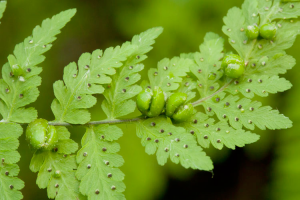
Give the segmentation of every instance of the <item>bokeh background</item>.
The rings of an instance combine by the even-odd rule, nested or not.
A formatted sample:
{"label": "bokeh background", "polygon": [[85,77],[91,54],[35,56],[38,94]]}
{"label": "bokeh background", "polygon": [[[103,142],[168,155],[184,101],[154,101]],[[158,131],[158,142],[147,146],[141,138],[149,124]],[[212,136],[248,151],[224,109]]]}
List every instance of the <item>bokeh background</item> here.
{"label": "bokeh background", "polygon": [[[32,0],[28,1],[20,0],[8,1],[7,9],[1,22],[0,31],[0,63],[4,64],[8,55],[13,51],[15,45],[31,34],[32,29],[44,19],[69,8],[77,8],[78,12],[69,24],[64,28],[50,51],[46,53],[47,60],[42,64],[43,70],[42,76],[43,82],[40,88],[41,94],[36,103],[32,105],[38,109],[40,117],[50,120],[54,118],[50,109],[50,105],[54,97],[52,84],[57,80],[62,79],[63,67],[69,63],[77,60],[82,53],[118,45],[132,38],[132,36],[152,27],[159,26],[164,27],[164,32],[158,39],[145,63],[146,69],[154,67],[161,58],[177,56],[184,52],[195,52],[203,41],[204,34],[210,31],[215,32],[226,38],[221,29],[223,24],[222,19],[230,8],[234,6],[241,6],[242,0],[139,0]],[[291,118],[294,122],[294,127],[288,130],[272,131],[254,131],[261,135],[260,142],[232,151],[225,148],[221,151],[212,149],[205,150],[213,159],[215,166],[214,173],[188,170],[170,163],[163,167],[158,165],[154,156],[148,156],[136,136],[133,125],[123,125],[124,135],[120,140],[122,157],[126,160],[122,170],[126,175],[125,182],[127,188],[125,194],[128,200],[167,200],[171,199],[206,200],[300,200],[300,135],[299,103],[300,93],[299,64],[286,75],[294,86],[290,91],[259,100],[272,106]],[[36,175],[29,170],[29,163],[32,155],[22,135],[19,150],[22,157],[19,163],[21,170],[19,177],[26,182],[23,191],[25,200],[47,200],[46,190],[38,189],[35,183]],[[93,110],[93,120],[98,120],[104,118],[100,106],[103,97],[99,94],[99,102]],[[70,129],[73,139],[79,142],[84,132],[82,128],[75,127]],[[288,52],[296,58],[299,63],[300,42],[298,38],[295,44]],[[227,42],[226,49],[232,50]]]}

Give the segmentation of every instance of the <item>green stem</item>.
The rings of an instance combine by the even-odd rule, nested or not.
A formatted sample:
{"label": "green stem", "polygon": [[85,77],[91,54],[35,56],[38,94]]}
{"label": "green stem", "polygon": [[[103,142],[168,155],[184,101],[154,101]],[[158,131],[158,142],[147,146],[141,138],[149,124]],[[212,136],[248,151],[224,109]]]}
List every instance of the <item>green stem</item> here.
{"label": "green stem", "polygon": [[[145,116],[140,116],[135,118],[129,119],[118,119],[110,120],[92,121],[82,125],[88,126],[91,125],[108,124],[119,124],[135,122],[145,119]],[[192,103],[193,106],[195,107],[199,105],[203,102],[211,98],[217,94],[221,92],[225,89],[226,89],[228,85],[229,85],[234,81],[232,80],[226,84],[217,91],[214,93],[210,95]],[[47,124],[55,126],[71,126],[74,124],[70,124],[65,122],[50,122]]]}
{"label": "green stem", "polygon": [[[108,120],[92,121],[85,124],[83,124],[83,126],[86,125],[86,126],[91,125],[108,124],[117,124],[128,123],[135,122],[146,118],[144,116],[140,116],[135,118],[129,119],[120,119]],[[71,126],[74,124],[70,124],[65,122],[50,122],[47,124],[55,126]]]}

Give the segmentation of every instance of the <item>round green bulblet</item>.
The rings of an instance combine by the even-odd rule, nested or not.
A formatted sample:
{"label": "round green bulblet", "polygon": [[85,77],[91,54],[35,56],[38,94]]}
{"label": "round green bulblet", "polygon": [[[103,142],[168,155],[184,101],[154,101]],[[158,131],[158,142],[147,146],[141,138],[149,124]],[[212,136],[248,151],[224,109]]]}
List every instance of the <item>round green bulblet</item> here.
{"label": "round green bulblet", "polygon": [[171,117],[172,117],[172,116],[177,108],[185,103],[187,99],[187,94],[183,93],[175,93],[171,95],[168,99],[166,105],[166,116]]}
{"label": "round green bulblet", "polygon": [[225,70],[225,69],[228,65],[229,64],[235,63],[238,64],[244,64],[244,61],[239,55],[235,54],[230,54],[226,56],[225,56],[222,61],[221,67]]}
{"label": "round green bulblet", "polygon": [[249,25],[251,26],[247,26],[246,33],[246,37],[247,35],[248,39],[252,40],[257,38],[259,35],[259,27],[256,25]]}
{"label": "round green bulblet", "polygon": [[194,109],[193,105],[190,103],[188,103],[188,104],[180,106],[177,111],[177,112],[174,113],[172,117],[174,121],[179,122],[183,122],[189,120],[189,118],[193,115]]}
{"label": "round green bulblet", "polygon": [[32,149],[36,150],[40,149],[45,150],[50,150],[56,145],[58,141],[58,137],[57,132],[55,127],[53,126],[48,125],[48,121],[44,119],[36,119],[35,121],[31,122],[28,126],[26,130],[26,138],[32,148]]}
{"label": "round green bulblet", "polygon": [[56,178],[60,178],[61,176],[61,172],[58,170],[54,172],[53,177]]}
{"label": "round green bulblet", "polygon": [[265,39],[270,40],[274,38],[276,34],[277,30],[277,28],[275,24],[264,24],[264,25],[260,27],[260,33],[261,37],[263,37]]}
{"label": "round green bulblet", "polygon": [[239,78],[242,74],[243,76],[244,70],[244,66],[240,64],[236,64],[232,63],[234,64],[229,64],[225,70],[226,77],[227,76],[231,78]]}
{"label": "round green bulblet", "polygon": [[20,76],[23,75],[23,70],[19,64],[18,64],[16,59],[14,55],[9,55],[8,58],[9,64],[11,68],[12,74],[12,75],[16,76]]}
{"label": "round green bulblet", "polygon": [[238,55],[234,54],[230,54],[230,55],[225,56],[222,62],[222,65],[221,65],[225,72],[225,75],[231,78],[238,78],[242,75],[243,75],[245,68],[244,60]]}
{"label": "round green bulblet", "polygon": [[154,87],[153,91],[150,89],[146,89],[140,93],[137,97],[137,107],[141,113],[149,117],[155,117],[159,115],[163,112],[165,104],[165,97],[163,92],[160,87]]}
{"label": "round green bulblet", "polygon": [[165,103],[165,97],[163,92],[161,88],[159,87],[155,87],[153,91],[153,95],[151,103],[150,110],[147,115],[147,116],[151,117],[155,117],[161,114],[164,109]]}
{"label": "round green bulblet", "polygon": [[45,147],[45,149],[49,150],[53,149],[56,145],[58,141],[58,136],[57,131],[55,127],[56,126],[53,126],[49,125],[48,128],[47,133],[47,137]]}
{"label": "round green bulblet", "polygon": [[137,97],[137,106],[139,110],[143,113],[148,111],[150,107],[151,99],[152,101],[152,94],[153,96],[152,90],[147,88],[148,89],[146,89],[139,93],[139,95]]}

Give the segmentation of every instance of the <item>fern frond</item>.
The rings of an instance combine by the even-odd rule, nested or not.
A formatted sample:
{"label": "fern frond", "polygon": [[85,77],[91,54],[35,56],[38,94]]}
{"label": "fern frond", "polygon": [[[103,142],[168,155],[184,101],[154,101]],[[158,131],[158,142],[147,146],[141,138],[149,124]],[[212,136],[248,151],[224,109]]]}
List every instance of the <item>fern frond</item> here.
{"label": "fern frond", "polygon": [[179,87],[176,91],[176,92],[180,92],[185,93],[187,94],[187,98],[186,102],[188,102],[195,98],[196,94],[196,92],[194,91],[196,88],[197,84],[192,78],[184,77],[181,82]]}
{"label": "fern frond", "polygon": [[121,129],[115,126],[103,125],[88,127],[82,141],[82,147],[77,154],[78,169],[75,176],[81,181],[80,186],[80,192],[85,195],[87,195],[90,200],[98,199],[121,200],[126,198],[122,193],[125,189],[125,184],[123,183],[124,175],[118,167],[122,166],[124,162],[123,158],[117,154],[120,148],[119,144],[113,141],[121,137],[123,133]]}
{"label": "fern frond", "polygon": [[210,143],[217,149],[222,149],[224,145],[231,149],[235,149],[235,146],[242,147],[246,145],[246,144],[250,144],[256,142],[259,138],[259,136],[248,131],[248,132],[241,129],[236,130],[230,127],[226,121],[220,121],[216,123],[214,119],[209,117],[205,114],[199,112],[192,116],[190,121],[177,124],[174,125],[185,128],[187,134],[195,135],[199,144],[204,148],[208,148]]}
{"label": "fern frond", "polygon": [[221,60],[223,56],[224,41],[221,37],[214,33],[207,33],[204,39],[204,43],[200,45],[200,52],[195,53],[194,59],[197,64],[191,67],[191,71],[196,78],[199,87],[198,88],[199,93],[202,98],[207,96],[211,94],[220,87],[218,81],[223,75],[224,72],[220,71],[221,65]]}
{"label": "fern frond", "polygon": [[188,168],[203,170],[212,170],[213,168],[212,162],[208,156],[203,152],[201,147],[197,145],[196,139],[193,135],[186,133],[184,128],[174,126],[169,120],[164,117],[157,117],[149,119],[142,120],[137,123],[137,134],[141,139],[142,144],[145,148],[147,154],[151,155],[156,153],[157,160],[160,165],[164,165],[167,161],[168,157],[173,162],[177,164],[180,163],[183,167]]}
{"label": "fern frond", "polygon": [[150,86],[154,89],[154,86],[158,86],[165,92],[170,92],[175,90],[179,88],[179,84],[182,80],[182,77],[186,76],[190,69],[195,64],[192,60],[183,58],[175,57],[171,59],[169,59],[165,58],[158,62],[158,67],[149,69],[148,73],[148,77],[150,82]]}
{"label": "fern frond", "polygon": [[56,98],[52,103],[51,107],[55,117],[55,121],[62,122],[66,122],[76,124],[86,124],[90,119],[90,114],[87,108],[94,106],[97,100],[92,94],[96,94],[103,93],[104,89],[103,84],[108,84],[111,82],[111,78],[106,75],[116,74],[116,68],[123,66],[122,61],[125,61],[129,55],[131,55],[135,48],[128,41],[121,46],[106,49],[104,53],[100,50],[95,50],[92,54],[88,53],[82,54],[78,61],[78,65],[74,62],[65,67],[63,81],[56,81],[54,84],[54,93]]}
{"label": "fern frond", "polygon": [[244,95],[245,97],[249,98],[253,98],[255,94],[259,96],[266,97],[270,93],[274,94],[278,92],[283,92],[291,88],[292,84],[284,78],[279,78],[278,76],[274,76],[270,77],[267,75],[254,75],[256,74],[241,78],[241,82],[240,84],[238,80],[235,84],[231,84],[225,91],[229,92],[232,94],[236,94],[240,93]]}
{"label": "fern frond", "polygon": [[0,19],[1,19],[6,8],[6,6],[7,2],[5,1],[0,1]]}
{"label": "fern frond", "polygon": [[[46,151],[40,152],[38,149],[34,154],[31,161],[30,166],[31,171],[38,172],[37,185],[41,188],[47,188],[48,197],[52,199],[54,198],[57,200],[70,200],[77,199],[84,200],[85,198],[79,192],[79,181],[75,177],[75,171],[77,168],[76,160],[74,155],[68,155],[75,152],[76,152],[78,148],[78,144],[69,138],[70,134],[65,127],[56,127],[57,132],[59,137],[59,141],[56,147],[51,151]],[[55,173],[59,172],[59,177],[55,177]]]}
{"label": "fern frond", "polygon": [[49,50],[52,46],[51,43],[56,39],[55,36],[60,33],[60,29],[66,25],[74,15],[76,11],[74,8],[60,13],[54,16],[50,19],[43,20],[42,26],[37,26],[33,31],[32,36],[28,37],[21,43],[17,45],[14,50],[14,55],[10,55],[14,58],[14,65],[19,65],[24,74],[20,76],[14,76],[11,72],[11,66],[7,63],[3,66],[2,71],[3,80],[0,80],[0,89],[1,87],[0,96],[0,112],[3,118],[3,121],[11,121],[21,123],[28,123],[37,118],[37,111],[33,108],[25,108],[23,107],[35,101],[40,93],[37,88],[41,83],[41,79],[38,75],[42,71],[41,67],[36,66],[44,61],[45,58],[42,54]]}
{"label": "fern frond", "polygon": [[24,186],[24,182],[16,177],[19,173],[19,167],[16,163],[20,160],[20,154],[16,151],[19,145],[19,141],[18,139],[22,134],[23,130],[21,126],[17,124],[13,123],[0,123],[0,181],[0,199],[11,200],[18,200],[23,199],[23,195],[20,191]]}
{"label": "fern frond", "polygon": [[141,76],[137,73],[144,69],[144,66],[140,63],[148,57],[145,54],[151,50],[156,38],[160,35],[163,29],[159,27],[156,28],[153,28],[133,37],[131,44],[134,46],[134,50],[123,65],[123,66],[117,69],[117,73],[112,76],[112,81],[109,86],[104,92],[105,100],[103,101],[102,108],[106,114],[109,119],[113,119],[124,116],[131,113],[135,110],[136,106],[135,102],[130,99],[135,96],[141,91],[141,87],[135,84],[139,81]]}
{"label": "fern frond", "polygon": [[237,96],[229,95],[225,97],[225,93],[220,93],[218,98],[221,100],[215,101],[214,99],[210,99],[202,103],[207,110],[207,114],[211,116],[216,114],[220,121],[224,120],[228,121],[231,126],[236,129],[242,129],[243,126],[251,130],[253,130],[256,126],[264,131],[267,128],[272,130],[279,129],[286,129],[292,127],[292,123],[290,119],[281,114],[280,115],[278,110],[272,110],[272,108],[268,106],[262,106],[261,102],[256,101],[252,101],[246,98],[241,99]]}

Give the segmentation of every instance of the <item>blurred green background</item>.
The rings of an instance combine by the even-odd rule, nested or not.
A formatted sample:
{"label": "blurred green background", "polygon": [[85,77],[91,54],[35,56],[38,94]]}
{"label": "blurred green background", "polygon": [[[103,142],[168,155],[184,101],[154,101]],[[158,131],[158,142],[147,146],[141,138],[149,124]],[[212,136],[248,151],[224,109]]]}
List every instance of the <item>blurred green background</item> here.
{"label": "blurred green background", "polygon": [[[134,0],[34,0],[27,1],[21,0],[8,1],[7,9],[1,22],[0,31],[0,63],[4,64],[8,55],[13,51],[15,45],[31,34],[32,29],[44,19],[69,8],[77,8],[77,14],[67,26],[62,31],[50,52],[46,53],[47,60],[42,64],[43,70],[42,76],[43,82],[40,88],[41,94],[36,103],[32,105],[38,109],[39,117],[54,120],[50,107],[51,103],[54,98],[52,84],[57,80],[62,79],[63,67],[73,61],[77,61],[82,53],[118,45],[130,39],[134,35],[154,26],[164,26],[164,32],[158,39],[145,63],[146,69],[154,67],[161,58],[177,56],[181,53],[198,51],[198,46],[202,43],[205,33],[210,31],[215,32],[225,37],[221,30],[223,24],[222,19],[230,8],[234,6],[241,6],[243,0],[146,0],[142,1]],[[266,104],[270,104],[292,119],[294,123],[294,128],[288,130],[274,131],[255,131],[261,135],[261,140],[257,143],[233,151],[226,149],[219,151],[212,149],[205,150],[213,159],[215,166],[214,173],[187,170],[177,165],[169,164],[163,167],[158,166],[155,157],[146,155],[132,125],[122,125],[123,130],[126,130],[120,141],[121,145],[121,153],[125,160],[125,165],[121,168],[126,175],[125,180],[127,188],[125,194],[128,200],[166,200],[170,199],[236,200],[270,199],[279,200],[300,200],[300,135],[297,130],[300,126],[300,122],[298,101],[300,85],[298,65],[286,75],[294,86],[290,91],[277,95],[273,95],[268,99],[259,99]],[[31,154],[23,136],[19,150],[22,157],[19,163],[21,169],[20,178],[25,181],[25,187],[22,192],[25,200],[42,200],[47,199],[46,190],[39,190],[35,183],[36,175],[29,170],[29,165]],[[84,132],[83,128],[74,127],[70,129],[73,139],[79,142]],[[99,102],[93,110],[93,120],[105,118],[100,110],[101,95],[99,95]],[[300,42],[298,38],[296,43],[288,52],[300,62],[297,55],[300,50]],[[226,49],[230,50],[230,46],[226,43]]]}

